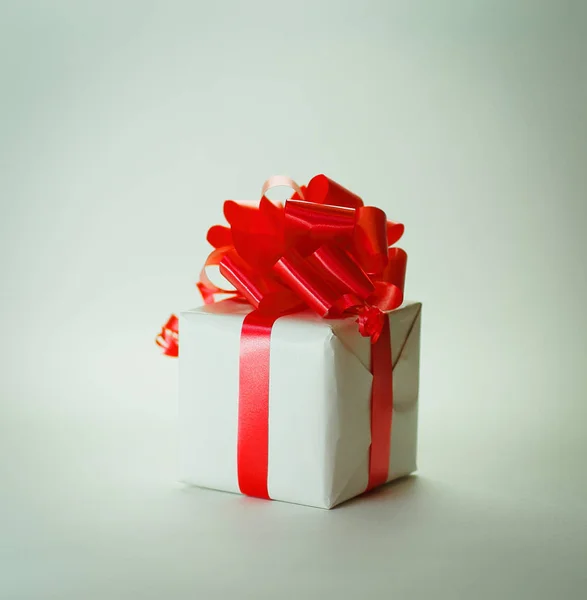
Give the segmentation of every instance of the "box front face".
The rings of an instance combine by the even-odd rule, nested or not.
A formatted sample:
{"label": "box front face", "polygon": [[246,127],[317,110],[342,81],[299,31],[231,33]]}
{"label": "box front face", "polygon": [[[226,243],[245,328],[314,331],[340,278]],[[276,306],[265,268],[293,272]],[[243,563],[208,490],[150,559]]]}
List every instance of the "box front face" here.
{"label": "box front face", "polygon": [[[330,478],[327,456],[329,420],[335,411],[336,399],[336,384],[331,380],[332,371],[326,368],[327,361],[331,359],[326,341],[333,336],[328,326],[311,315],[281,318],[274,324],[271,334],[269,395],[269,432],[268,493],[274,499],[323,507],[328,506]],[[181,464],[184,481],[205,487],[238,493],[237,458],[240,339],[243,320],[247,310],[222,314],[210,307],[185,313],[180,316],[180,382]]]}

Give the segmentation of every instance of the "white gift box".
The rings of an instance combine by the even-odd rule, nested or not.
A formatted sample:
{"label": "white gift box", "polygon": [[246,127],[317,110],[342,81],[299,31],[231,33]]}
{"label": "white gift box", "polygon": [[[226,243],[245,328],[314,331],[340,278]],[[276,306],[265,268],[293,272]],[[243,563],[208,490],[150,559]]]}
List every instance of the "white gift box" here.
{"label": "white gift box", "polygon": [[[279,318],[272,326],[270,344],[268,473],[267,488],[271,499],[328,509],[364,492],[368,482],[371,435],[370,408],[372,375],[370,371],[371,341],[360,335],[354,319],[328,320],[307,312]],[[238,493],[237,456],[240,336],[244,318],[252,310],[248,304],[226,301],[180,313],[179,391],[181,439],[180,454],[183,481],[197,486]],[[415,472],[416,466],[418,393],[421,303],[406,303],[389,314],[393,370],[393,406],[388,481]]]}

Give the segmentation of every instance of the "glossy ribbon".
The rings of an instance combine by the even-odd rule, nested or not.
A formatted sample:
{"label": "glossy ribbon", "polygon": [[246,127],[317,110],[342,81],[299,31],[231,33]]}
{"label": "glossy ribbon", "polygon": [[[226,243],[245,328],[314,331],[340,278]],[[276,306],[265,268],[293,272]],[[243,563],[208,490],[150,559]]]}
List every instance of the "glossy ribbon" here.
{"label": "glossy ribbon", "polygon": [[[388,319],[384,313],[402,304],[407,255],[403,250],[392,246],[401,238],[404,228],[402,224],[388,221],[384,212],[375,206],[365,206],[361,198],[324,175],[317,175],[305,186],[299,186],[287,177],[273,177],[264,183],[259,204],[253,205],[228,200],[224,204],[224,214],[229,226],[215,225],[208,230],[207,239],[214,249],[206,260],[197,285],[206,304],[214,303],[221,297],[248,303],[256,309],[245,318],[241,334],[239,389],[238,476],[241,491],[249,495],[267,498],[269,377],[269,344],[272,325],[279,316],[310,309],[325,319],[355,316],[360,334],[371,338],[373,380],[371,410],[372,445],[370,449],[368,489],[385,482],[388,474],[393,398],[391,344]],[[178,356],[178,321],[173,314],[157,336],[157,342],[168,356]],[[284,205],[270,201],[266,195],[270,188],[287,185],[294,192]],[[213,283],[209,276],[210,269],[218,269],[228,284],[222,287]]]}
{"label": "glossy ribbon", "polygon": [[[286,177],[273,177],[264,184],[260,203],[254,206],[228,200],[224,205],[224,215],[230,227],[217,225],[208,230],[207,239],[214,248],[203,268],[198,286],[206,303],[214,302],[219,294],[248,302],[265,315],[282,315],[310,308],[322,317],[333,318],[355,315],[362,335],[370,337],[375,344],[383,328],[383,312],[396,308],[402,303],[407,254],[399,248],[389,248],[403,235],[404,225],[388,221],[384,212],[376,207],[364,205],[360,197],[323,175],[318,175],[303,187]],[[289,186],[294,193],[284,206],[272,203],[265,195],[272,187]],[[216,266],[232,286],[220,287],[212,283],[206,271]]]}

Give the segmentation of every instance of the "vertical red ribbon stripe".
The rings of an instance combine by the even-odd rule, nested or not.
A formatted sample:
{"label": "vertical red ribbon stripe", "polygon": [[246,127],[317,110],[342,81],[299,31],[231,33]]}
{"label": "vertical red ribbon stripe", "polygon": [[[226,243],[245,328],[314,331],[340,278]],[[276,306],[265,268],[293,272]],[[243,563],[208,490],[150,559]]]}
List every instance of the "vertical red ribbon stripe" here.
{"label": "vertical red ribbon stripe", "polygon": [[[239,488],[243,494],[260,498],[269,499],[267,484],[268,467],[269,418],[270,349],[271,330],[278,317],[261,315],[258,311],[253,311],[246,316],[243,322],[240,341],[237,465]],[[391,341],[389,318],[386,314],[380,338],[371,347],[371,363],[373,378],[371,397],[371,440],[367,491],[385,483],[388,479],[393,408],[393,379]]]}
{"label": "vertical red ribbon stripe", "polygon": [[243,494],[261,498],[269,499],[267,486],[268,464],[270,342],[272,326],[277,318],[276,316],[266,317],[256,311],[252,311],[244,319],[241,332],[240,345],[238,424],[237,463],[239,489]]}
{"label": "vertical red ribbon stripe", "polygon": [[378,341],[371,346],[371,369],[373,376],[371,402],[371,442],[369,460],[369,475],[367,491],[387,482],[389,470],[393,408],[393,369],[389,317],[386,313],[382,331]]}

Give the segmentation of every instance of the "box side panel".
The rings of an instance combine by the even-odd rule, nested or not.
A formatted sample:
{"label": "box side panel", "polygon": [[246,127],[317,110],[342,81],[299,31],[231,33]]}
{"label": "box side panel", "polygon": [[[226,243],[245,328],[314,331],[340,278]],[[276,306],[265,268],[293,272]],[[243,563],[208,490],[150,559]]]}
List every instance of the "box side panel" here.
{"label": "box side panel", "polygon": [[244,315],[213,315],[196,312],[188,312],[180,314],[179,392],[180,460],[182,478],[186,483],[232,492],[239,492],[237,476],[237,454],[238,390],[240,336]]}
{"label": "box side panel", "polygon": [[[398,339],[396,344],[397,348],[394,352],[395,362],[393,381],[394,397],[394,405],[391,440],[389,472],[388,481],[416,471],[418,404],[420,348],[421,305],[417,305],[418,309],[407,332],[403,343]],[[392,312],[391,318],[392,338],[395,325]]]}
{"label": "box side panel", "polygon": [[327,454],[327,472],[329,476],[329,491],[328,502],[330,508],[365,491],[368,481],[369,448],[371,441],[370,418],[370,408],[372,377],[370,372],[355,355],[338,338],[333,336],[329,343],[330,349],[326,370],[328,381],[332,382],[328,398],[328,427],[326,432]]}

